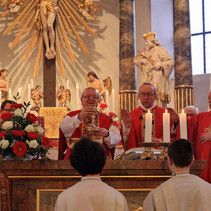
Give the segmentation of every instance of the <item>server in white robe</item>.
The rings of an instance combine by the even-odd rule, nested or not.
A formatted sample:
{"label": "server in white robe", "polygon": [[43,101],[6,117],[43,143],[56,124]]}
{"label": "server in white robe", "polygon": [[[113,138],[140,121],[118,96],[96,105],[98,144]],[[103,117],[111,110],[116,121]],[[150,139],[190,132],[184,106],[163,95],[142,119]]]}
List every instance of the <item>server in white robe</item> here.
{"label": "server in white robe", "polygon": [[171,143],[168,150],[168,159],[167,159],[169,167],[172,173],[172,178],[165,182],[149,193],[144,201],[143,206],[143,211],[206,211],[211,211],[211,199],[210,201],[211,193],[211,184],[210,184],[198,177],[189,173],[190,166],[194,160],[191,143],[184,139],[179,139]]}
{"label": "server in white robe", "polygon": [[105,164],[106,156],[104,148],[98,143],[91,140],[87,138],[83,138],[74,145],[70,155],[70,160],[71,164],[79,173],[82,177],[80,182],[67,189],[59,195],[55,207],[55,211],[118,211],[128,211],[127,201],[123,195],[118,191],[101,181],[100,174]]}

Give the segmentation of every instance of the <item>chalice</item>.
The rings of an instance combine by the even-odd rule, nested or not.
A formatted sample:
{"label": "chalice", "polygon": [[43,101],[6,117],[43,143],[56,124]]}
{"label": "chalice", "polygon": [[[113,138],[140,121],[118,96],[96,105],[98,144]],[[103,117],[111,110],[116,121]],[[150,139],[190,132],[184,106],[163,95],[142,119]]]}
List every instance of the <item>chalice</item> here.
{"label": "chalice", "polygon": [[100,128],[99,127],[95,125],[95,121],[97,110],[97,106],[95,105],[89,105],[92,106],[94,108],[94,112],[91,116],[90,114],[91,122],[86,126],[86,130],[90,132],[96,132],[100,131]]}

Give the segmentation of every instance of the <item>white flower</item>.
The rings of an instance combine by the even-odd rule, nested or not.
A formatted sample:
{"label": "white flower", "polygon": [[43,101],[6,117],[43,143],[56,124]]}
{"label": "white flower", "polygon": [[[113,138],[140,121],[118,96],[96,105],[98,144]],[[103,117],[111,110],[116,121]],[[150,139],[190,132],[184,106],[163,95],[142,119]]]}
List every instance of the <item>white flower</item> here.
{"label": "white flower", "polygon": [[31,125],[27,125],[29,126],[26,126],[24,130],[27,132],[34,132],[34,127]]}
{"label": "white flower", "polygon": [[35,148],[39,145],[37,141],[35,140],[28,141],[28,139],[26,142],[30,148]]}
{"label": "white flower", "polygon": [[8,148],[9,144],[9,141],[4,139],[2,141],[1,139],[0,146],[3,150],[4,149]]}
{"label": "white flower", "polygon": [[36,133],[37,131],[38,134],[39,135],[43,134],[44,130],[41,126],[37,125],[39,126],[35,126],[34,128]]}
{"label": "white flower", "polygon": [[23,117],[23,113],[20,108],[18,108],[14,110],[14,114],[15,116],[19,116]]}
{"label": "white flower", "polygon": [[11,121],[7,121],[2,124],[2,129],[7,130],[12,129],[13,125],[13,122]]}

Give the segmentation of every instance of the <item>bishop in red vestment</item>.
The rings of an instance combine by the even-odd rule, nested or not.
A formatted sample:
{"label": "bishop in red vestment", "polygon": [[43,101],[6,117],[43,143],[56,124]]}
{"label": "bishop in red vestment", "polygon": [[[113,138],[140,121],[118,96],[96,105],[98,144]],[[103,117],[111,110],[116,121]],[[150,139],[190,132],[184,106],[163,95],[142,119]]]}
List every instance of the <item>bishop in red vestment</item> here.
{"label": "bishop in red vestment", "polygon": [[[120,142],[121,138],[118,128],[114,126],[111,118],[106,115],[102,113],[96,113],[95,109],[93,105],[97,106],[99,101],[99,93],[93,88],[89,87],[84,90],[81,98],[82,108],[81,110],[74,111],[67,114],[67,115],[61,123],[60,126],[59,150],[59,159],[63,159],[68,160],[69,158],[71,147],[72,146],[68,147],[66,138],[81,138],[82,136],[86,136],[97,141],[101,139],[106,152],[106,156],[113,157],[114,151],[114,147]],[[87,131],[86,125],[89,120],[91,115],[95,116],[94,120],[95,120],[94,124],[100,128],[99,131],[93,132]]]}

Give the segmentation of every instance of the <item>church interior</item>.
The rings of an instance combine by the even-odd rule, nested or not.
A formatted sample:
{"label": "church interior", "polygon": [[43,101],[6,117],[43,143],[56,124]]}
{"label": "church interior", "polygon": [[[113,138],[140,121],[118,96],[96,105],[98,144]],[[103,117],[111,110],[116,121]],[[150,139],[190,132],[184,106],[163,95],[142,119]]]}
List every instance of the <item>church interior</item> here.
{"label": "church interior", "polygon": [[[79,181],[80,177],[67,161],[58,160],[59,134],[59,125],[63,118],[69,111],[80,110],[82,107],[80,99],[84,89],[88,87],[87,74],[93,71],[109,90],[105,92],[104,103],[108,105],[106,113],[113,112],[116,116],[116,121],[121,129],[121,109],[132,111],[141,105],[137,97],[144,73],[134,62],[135,56],[143,49],[147,49],[146,40],[143,35],[151,32],[156,33],[156,38],[174,61],[174,65],[168,77],[168,93],[170,100],[166,102],[164,108],[170,107],[181,113],[185,106],[193,105],[198,108],[200,113],[209,111],[209,105],[207,97],[211,88],[211,67],[204,72],[193,60],[204,56],[198,55],[191,48],[190,0],[115,0],[94,0],[89,15],[84,8],[76,9],[86,23],[79,22],[80,26],[76,25],[76,21],[72,20],[74,26],[67,30],[65,23],[68,22],[61,14],[65,7],[74,8],[76,0],[68,0],[66,4],[64,0],[58,1],[59,8],[52,23],[55,31],[55,53],[52,58],[46,58],[49,56],[44,34],[40,32],[37,46],[32,38],[37,32],[27,31],[28,27],[34,27],[28,23],[24,25],[23,21],[16,19],[21,12],[25,11],[26,20],[34,20],[36,1],[22,0],[16,2],[16,7],[19,3],[26,8],[16,12],[5,9],[5,1],[1,0],[0,9],[0,69],[9,70],[5,80],[9,81],[10,87],[7,96],[7,100],[14,100],[13,96],[19,95],[18,103],[31,102],[30,108],[39,119],[39,123],[45,129],[45,134],[50,140],[52,146],[49,150],[50,161],[43,163],[37,160],[25,162],[21,161],[1,161],[0,166],[0,193],[1,201],[0,210],[21,210],[38,211],[53,210],[59,193]],[[107,160],[106,165],[101,175],[103,181],[121,192],[126,197],[130,211],[142,211],[143,201],[149,192],[171,177],[166,160],[120,160],[119,156],[124,150],[122,145],[117,145],[115,151],[117,160]],[[191,173],[199,175],[207,165],[206,161],[199,160],[191,167]],[[65,102],[62,101],[62,90],[65,90]],[[31,13],[27,11],[27,4],[32,6]],[[4,33],[16,21],[11,31]],[[207,65],[211,55],[207,52]],[[47,39],[51,39],[50,30]],[[41,93],[37,100],[36,93]],[[74,9],[69,12],[74,15]],[[0,100],[3,96],[1,91]],[[109,85],[105,85],[106,81]]]}

